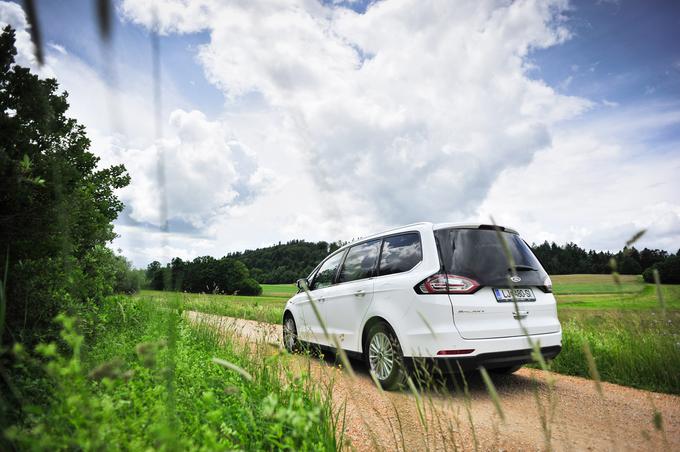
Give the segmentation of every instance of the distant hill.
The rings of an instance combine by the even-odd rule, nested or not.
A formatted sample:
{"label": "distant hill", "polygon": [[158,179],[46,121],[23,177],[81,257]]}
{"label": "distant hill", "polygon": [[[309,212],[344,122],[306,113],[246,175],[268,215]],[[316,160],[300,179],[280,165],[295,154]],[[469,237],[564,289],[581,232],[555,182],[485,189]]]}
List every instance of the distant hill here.
{"label": "distant hill", "polygon": [[309,242],[302,240],[293,240],[288,242],[253,250],[246,250],[242,252],[229,253],[226,257],[239,260],[245,264],[250,271],[250,276],[262,284],[288,283],[293,282],[299,278],[307,276],[323,258],[340,247],[343,243],[339,242],[330,243],[325,241],[315,242]]}

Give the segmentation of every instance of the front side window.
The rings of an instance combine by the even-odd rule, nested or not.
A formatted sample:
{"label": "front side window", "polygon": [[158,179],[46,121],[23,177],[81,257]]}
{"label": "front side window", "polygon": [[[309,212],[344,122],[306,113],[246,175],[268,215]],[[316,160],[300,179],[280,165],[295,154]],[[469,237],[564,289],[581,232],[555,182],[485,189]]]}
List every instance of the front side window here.
{"label": "front side window", "polygon": [[422,260],[422,251],[419,233],[409,233],[388,237],[384,239],[380,262],[379,275],[386,275],[403,272],[410,270]]}
{"label": "front side window", "polygon": [[330,286],[333,284],[334,277],[343,257],[344,252],[339,252],[327,259],[321,266],[315,276],[312,285],[312,290],[319,289]]}
{"label": "front side window", "polygon": [[338,282],[344,282],[357,280],[372,277],[378,255],[381,241],[378,239],[356,245],[349,249],[348,253],[338,278]]}

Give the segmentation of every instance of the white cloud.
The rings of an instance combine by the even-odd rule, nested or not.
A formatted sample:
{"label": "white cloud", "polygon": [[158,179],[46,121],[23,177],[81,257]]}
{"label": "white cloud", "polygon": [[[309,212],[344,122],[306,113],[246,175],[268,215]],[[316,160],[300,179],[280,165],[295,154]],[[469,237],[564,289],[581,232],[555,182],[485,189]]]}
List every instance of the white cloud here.
{"label": "white cloud", "polygon": [[161,193],[157,175],[159,158],[163,159],[165,170],[165,194],[168,205],[168,218],[183,220],[198,229],[204,228],[215,215],[234,205],[246,202],[264,188],[273,176],[268,170],[259,168],[253,152],[229,134],[225,123],[208,120],[203,113],[194,110],[189,112],[179,109],[170,114],[169,125],[175,137],[162,140],[143,150],[131,149],[124,151],[127,168],[134,182],[121,193],[131,210],[130,216],[136,221],[160,225]]}
{"label": "white cloud", "polygon": [[[325,7],[315,1],[286,1],[217,2],[205,7],[212,13],[185,26],[186,19],[161,25],[165,29],[187,30],[208,29],[212,40],[199,53],[208,78],[232,100],[253,91],[261,93],[272,108],[285,112],[316,184],[337,207],[338,218],[360,213],[376,224],[405,222],[442,214],[453,217],[469,213],[480,203],[493,180],[504,167],[528,164],[534,153],[549,146],[554,123],[574,116],[590,106],[587,100],[559,95],[543,83],[526,77],[524,59],[530,50],[557,44],[569,36],[558,15],[565,2],[433,2],[414,1],[382,2],[371,5],[364,15],[342,8]],[[141,2],[126,2],[135,7],[123,8],[135,21],[151,25],[148,16],[135,14]],[[169,2],[169,10],[177,11],[177,2]],[[191,16],[187,8],[181,16]]]}
{"label": "white cloud", "polygon": [[[494,217],[517,228],[531,240],[575,241],[597,248],[618,248],[637,228],[650,227],[643,243],[677,249],[680,215],[677,184],[671,182],[677,173],[677,150],[667,143],[658,155],[648,153],[649,141],[663,127],[677,127],[680,108],[654,105],[633,109],[561,94],[531,75],[531,51],[558,45],[571,37],[562,14],[569,6],[566,1],[486,1],[386,0],[370,5],[365,14],[312,0],[189,1],[185,0],[124,0],[117,9],[127,20],[150,28],[157,25],[163,34],[207,32],[210,41],[198,48],[197,59],[209,81],[220,89],[227,100],[222,116],[207,118],[178,90],[164,85],[165,139],[155,140],[150,79],[131,68],[122,68],[122,86],[111,87],[87,64],[53,46],[51,64],[61,84],[71,92],[72,113],[87,125],[94,149],[106,164],[125,162],[134,183],[122,192],[130,219],[146,226],[117,225],[118,243],[138,266],[161,256],[222,255],[228,251],[261,246],[288,239],[350,239],[391,226],[417,220],[447,221]],[[193,234],[172,233],[163,248],[159,234],[147,225],[157,225],[160,205],[156,169],[158,152],[165,154],[169,216],[195,229]],[[117,99],[119,127],[105,114],[110,98]],[[582,69],[565,62],[575,73]],[[581,70],[595,71],[597,63]]]}
{"label": "white cloud", "polygon": [[668,123],[680,109],[654,114],[646,108],[645,128],[630,127],[641,114],[637,108],[616,115],[592,120],[563,129],[554,136],[553,144],[549,149],[539,152],[527,167],[508,169],[495,181],[487,197],[477,213],[476,217],[486,222],[492,214],[497,222],[515,227],[531,242],[554,241],[561,243],[572,241],[589,248],[619,250],[638,230],[647,229],[646,233],[636,246],[656,247],[675,251],[680,245],[680,206],[678,202],[678,185],[675,181],[680,170],[680,142],[671,143],[669,149],[657,149],[656,153],[644,153],[650,144],[645,142]]}

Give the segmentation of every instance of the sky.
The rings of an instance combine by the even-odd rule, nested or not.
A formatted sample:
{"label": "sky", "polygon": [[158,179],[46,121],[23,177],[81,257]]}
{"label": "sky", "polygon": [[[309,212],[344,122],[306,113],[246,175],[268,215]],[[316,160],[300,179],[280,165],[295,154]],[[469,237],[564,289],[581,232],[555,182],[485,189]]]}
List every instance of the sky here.
{"label": "sky", "polygon": [[[114,225],[118,237],[111,245],[140,267],[176,256],[186,259],[256,248],[290,240],[349,240],[415,221],[499,223],[517,229],[528,242],[574,242],[587,248],[617,250],[640,229],[648,230],[636,245],[676,251],[680,248],[680,35],[680,3],[673,1],[509,1],[382,0],[378,1],[261,0],[115,0],[113,36],[108,46],[98,36],[92,0],[36,2],[47,58],[43,67],[36,64],[21,3],[0,2],[0,22],[17,28],[18,64],[33,68],[43,77],[54,77],[69,95],[70,115],[85,125],[101,167],[123,162],[132,177],[131,184],[118,192],[126,207]],[[155,105],[151,44],[154,31],[159,32],[161,104]],[[166,188],[160,191],[158,160],[164,161]],[[168,232],[163,232],[162,200],[167,199]]]}

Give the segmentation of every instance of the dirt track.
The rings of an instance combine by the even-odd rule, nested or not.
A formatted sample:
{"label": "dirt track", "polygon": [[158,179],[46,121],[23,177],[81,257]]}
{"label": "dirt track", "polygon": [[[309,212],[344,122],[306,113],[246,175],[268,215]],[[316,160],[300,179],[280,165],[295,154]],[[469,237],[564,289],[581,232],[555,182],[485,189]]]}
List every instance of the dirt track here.
{"label": "dirt track", "polygon": [[[356,378],[334,365],[333,361],[299,356],[292,361],[301,369],[310,370],[314,378],[324,385],[332,384],[334,406],[339,409],[346,403],[346,415],[343,435],[352,450],[474,450],[476,443],[478,450],[544,450],[550,447],[556,450],[680,450],[680,397],[635,389],[607,383],[602,384],[603,396],[599,395],[592,381],[583,378],[567,376],[525,368],[511,376],[493,377],[506,421],[501,420],[481,378],[474,376],[468,377],[469,398],[455,394],[454,382],[449,383],[448,393],[430,391],[416,396],[409,392],[383,392],[377,389],[362,363],[353,362]],[[192,312],[187,312],[189,320],[205,322],[223,331],[232,330],[251,341],[261,340],[281,344],[281,326]],[[555,420],[549,422],[550,440],[548,444],[539,406],[549,407],[552,394]],[[663,432],[654,428],[654,408],[663,416]],[[554,379],[554,388],[550,390],[549,379]]]}

